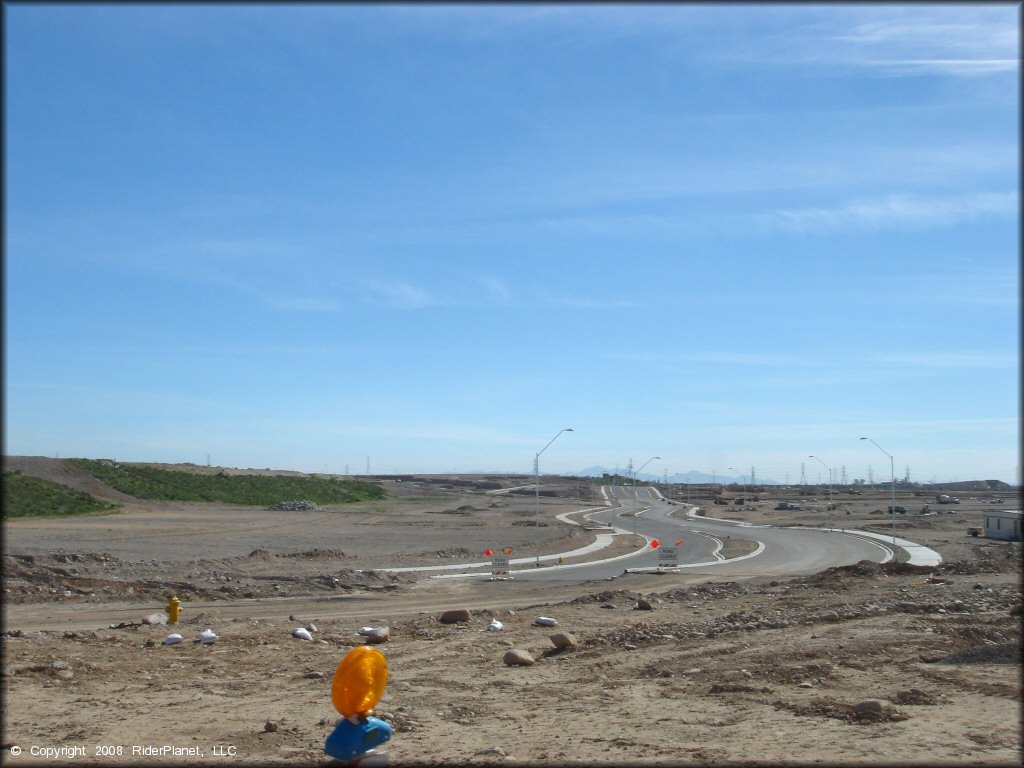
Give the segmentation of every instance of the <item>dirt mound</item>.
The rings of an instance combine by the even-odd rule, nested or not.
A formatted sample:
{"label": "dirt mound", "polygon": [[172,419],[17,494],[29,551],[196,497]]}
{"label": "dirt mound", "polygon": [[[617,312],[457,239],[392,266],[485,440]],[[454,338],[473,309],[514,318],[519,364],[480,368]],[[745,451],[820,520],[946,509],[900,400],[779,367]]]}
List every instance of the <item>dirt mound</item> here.
{"label": "dirt mound", "polygon": [[267,551],[266,550],[257,548],[251,552],[246,556],[249,559],[254,559],[264,561],[270,561],[274,559],[274,555]]}
{"label": "dirt mound", "polygon": [[598,603],[609,603],[633,601],[637,599],[636,594],[621,590],[613,591],[607,590],[602,592],[589,594],[580,596],[568,601],[568,605],[580,605]]}
{"label": "dirt mound", "polygon": [[780,701],[773,702],[776,709],[784,709],[801,716],[810,717],[826,717],[859,724],[890,722],[895,722],[909,719],[909,716],[888,705],[881,702],[872,702],[868,701],[855,705],[818,699],[805,704]]}
{"label": "dirt mound", "polygon": [[882,578],[892,575],[908,575],[929,574],[935,572],[936,566],[921,566],[900,562],[894,562],[880,563],[867,560],[863,560],[851,565],[831,567],[817,574],[805,577],[798,581],[814,586],[820,586],[833,588],[844,583],[852,577],[859,578]]}
{"label": "dirt mound", "polygon": [[1008,573],[1019,569],[1021,552],[1019,544],[1015,546],[1001,547],[990,549],[979,549],[974,552],[972,558],[945,562],[939,566],[939,572],[962,575],[994,573]]}
{"label": "dirt mound", "polygon": [[1009,642],[979,645],[956,651],[941,659],[939,663],[952,664],[1021,664],[1022,642],[1019,640]]}
{"label": "dirt mound", "polygon": [[278,556],[288,558],[333,559],[349,557],[341,550],[315,548],[313,549],[300,552],[288,553]]}
{"label": "dirt mound", "polygon": [[19,471],[25,474],[67,486],[104,500],[119,502],[136,501],[134,497],[116,490],[101,482],[67,460],[44,457],[3,456],[3,472]]}

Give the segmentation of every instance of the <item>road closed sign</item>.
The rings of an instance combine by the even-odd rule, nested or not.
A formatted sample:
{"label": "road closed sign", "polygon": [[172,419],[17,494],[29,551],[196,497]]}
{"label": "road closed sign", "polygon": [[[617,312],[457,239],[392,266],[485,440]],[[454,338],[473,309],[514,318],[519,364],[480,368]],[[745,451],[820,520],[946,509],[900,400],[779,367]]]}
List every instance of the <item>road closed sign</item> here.
{"label": "road closed sign", "polygon": [[492,577],[509,577],[510,569],[510,556],[507,554],[494,552],[491,556],[492,566]]}
{"label": "road closed sign", "polygon": [[663,546],[659,546],[658,553],[659,551],[658,568],[673,568],[678,567],[678,546]]}

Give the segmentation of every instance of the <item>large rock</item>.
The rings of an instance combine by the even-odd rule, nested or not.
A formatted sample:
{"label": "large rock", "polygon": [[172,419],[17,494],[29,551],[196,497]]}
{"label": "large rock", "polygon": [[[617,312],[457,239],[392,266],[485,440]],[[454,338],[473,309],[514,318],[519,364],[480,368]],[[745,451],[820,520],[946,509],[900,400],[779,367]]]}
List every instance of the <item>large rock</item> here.
{"label": "large rock", "polygon": [[876,717],[881,715],[884,710],[884,706],[882,702],[876,699],[869,699],[860,702],[854,706],[854,713],[859,717]]}
{"label": "large rock", "polygon": [[503,661],[507,666],[532,666],[536,662],[528,651],[520,649],[513,649],[508,651],[504,654]]}
{"label": "large rock", "polygon": [[638,598],[634,610],[652,610],[653,606],[649,601],[643,598]]}
{"label": "large rock", "polygon": [[578,641],[573,634],[566,632],[560,632],[551,635],[549,639],[558,650],[575,650],[579,645]]}
{"label": "large rock", "polygon": [[466,609],[453,609],[443,612],[439,618],[442,624],[450,624],[470,621],[470,612]]}

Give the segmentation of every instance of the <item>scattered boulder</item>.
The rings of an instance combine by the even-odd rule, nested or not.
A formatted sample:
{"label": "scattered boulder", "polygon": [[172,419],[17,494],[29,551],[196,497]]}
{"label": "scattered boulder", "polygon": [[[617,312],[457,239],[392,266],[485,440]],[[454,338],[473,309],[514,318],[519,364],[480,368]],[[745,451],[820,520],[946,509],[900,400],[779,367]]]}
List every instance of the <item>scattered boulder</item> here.
{"label": "scattered boulder", "polygon": [[503,661],[507,666],[531,666],[535,663],[535,659],[528,651],[520,649],[513,649],[508,651],[504,654]]}
{"label": "scattered boulder", "polygon": [[265,722],[264,729],[263,727],[264,732],[276,732],[279,728],[279,724],[275,721],[269,720]]}
{"label": "scattered boulder", "polygon": [[466,609],[454,609],[443,612],[439,618],[440,622],[444,624],[462,623],[470,621],[470,612]]}
{"label": "scattered boulder", "polygon": [[822,621],[833,622],[838,622],[840,618],[839,614],[833,610],[827,610],[822,612],[817,615],[818,620]]}
{"label": "scattered boulder", "polygon": [[653,608],[652,604],[647,600],[643,598],[638,598],[634,610],[652,610]]}
{"label": "scattered boulder", "polygon": [[945,658],[946,654],[944,652],[935,650],[924,650],[919,653],[919,659],[925,663],[935,663],[940,661]]}
{"label": "scattered boulder", "polygon": [[573,634],[566,632],[560,632],[551,635],[549,639],[558,650],[575,650],[580,645],[577,639]]}
{"label": "scattered boulder", "polygon": [[156,612],[144,617],[141,622],[145,625],[165,625],[168,620],[167,614],[163,612]]}

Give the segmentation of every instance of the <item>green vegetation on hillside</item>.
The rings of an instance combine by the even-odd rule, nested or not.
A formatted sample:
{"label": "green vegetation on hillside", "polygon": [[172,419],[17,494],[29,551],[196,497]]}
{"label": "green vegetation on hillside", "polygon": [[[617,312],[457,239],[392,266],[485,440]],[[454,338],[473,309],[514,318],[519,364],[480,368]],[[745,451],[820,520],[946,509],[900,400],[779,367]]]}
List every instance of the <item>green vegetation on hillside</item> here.
{"label": "green vegetation on hillside", "polygon": [[271,506],[283,501],[306,500],[321,504],[333,504],[382,499],[386,494],[379,486],[358,480],[282,475],[230,475],[223,472],[203,474],[138,465],[124,464],[106,460],[70,459],[72,463],[107,485],[124,493],[143,499],[200,502],[217,502],[230,504]]}
{"label": "green vegetation on hillside", "polygon": [[119,510],[119,505],[106,502],[91,495],[66,486],[16,471],[3,473],[3,516],[7,518],[45,516],[49,517],[94,514],[109,514]]}

